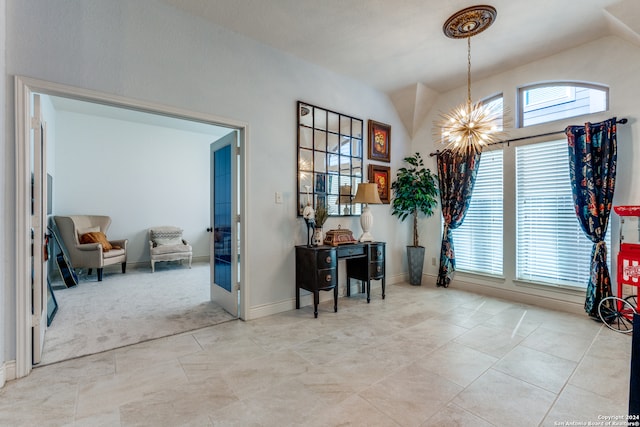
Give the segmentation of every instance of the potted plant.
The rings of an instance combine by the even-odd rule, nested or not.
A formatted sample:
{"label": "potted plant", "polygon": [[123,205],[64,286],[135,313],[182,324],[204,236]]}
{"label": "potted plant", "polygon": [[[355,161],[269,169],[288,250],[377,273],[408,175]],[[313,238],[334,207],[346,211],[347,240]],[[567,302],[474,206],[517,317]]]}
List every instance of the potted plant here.
{"label": "potted plant", "polygon": [[407,246],[407,251],[409,271],[409,281],[411,285],[421,285],[425,248],[419,245],[418,224],[418,215],[423,214],[427,217],[432,216],[437,205],[438,190],[437,185],[437,176],[431,173],[429,169],[424,167],[423,160],[418,152],[411,156],[403,159],[410,166],[400,168],[397,172],[395,181],[391,185],[394,196],[392,203],[392,215],[397,215],[402,222],[410,215],[413,220],[413,246]]}

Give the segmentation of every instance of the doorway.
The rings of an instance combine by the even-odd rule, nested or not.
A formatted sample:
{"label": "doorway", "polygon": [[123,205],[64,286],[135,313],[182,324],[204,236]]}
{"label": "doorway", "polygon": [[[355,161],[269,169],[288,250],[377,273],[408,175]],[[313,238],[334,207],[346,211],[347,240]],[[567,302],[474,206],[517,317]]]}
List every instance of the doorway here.
{"label": "doorway", "polygon": [[[18,202],[16,227],[17,239],[16,273],[17,277],[16,338],[16,377],[26,376],[31,371],[33,344],[31,337],[31,298],[31,287],[29,279],[31,274],[30,235],[31,222],[30,213],[30,162],[31,150],[29,139],[31,120],[29,112],[32,111],[32,95],[36,93],[78,100],[121,108],[125,110],[150,113],[165,118],[171,118],[224,127],[237,133],[239,152],[239,171],[238,200],[240,200],[240,209],[244,210],[245,203],[244,182],[242,178],[245,168],[246,124],[207,115],[147,103],[143,103],[119,97],[17,76],[15,85],[16,95],[16,148],[18,161],[16,179],[17,201]],[[236,312],[240,318],[245,318],[246,288],[238,294],[239,306]],[[239,272],[245,269],[244,263],[239,262]],[[242,231],[245,227],[242,221],[239,226]],[[243,251],[243,244],[237,246]],[[240,255],[240,260],[246,259]]]}

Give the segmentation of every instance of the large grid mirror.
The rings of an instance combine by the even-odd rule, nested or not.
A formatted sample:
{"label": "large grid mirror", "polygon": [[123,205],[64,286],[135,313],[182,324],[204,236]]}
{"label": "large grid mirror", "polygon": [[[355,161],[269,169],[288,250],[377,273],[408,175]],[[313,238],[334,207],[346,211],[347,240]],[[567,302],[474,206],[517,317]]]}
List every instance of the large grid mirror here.
{"label": "large grid mirror", "polygon": [[330,216],[340,216],[361,215],[361,205],[352,203],[358,185],[363,179],[363,121],[359,119],[305,103],[299,101],[297,105],[298,137],[298,169],[297,190],[298,215],[301,216],[304,208],[308,202],[315,209],[321,205],[325,206]]}

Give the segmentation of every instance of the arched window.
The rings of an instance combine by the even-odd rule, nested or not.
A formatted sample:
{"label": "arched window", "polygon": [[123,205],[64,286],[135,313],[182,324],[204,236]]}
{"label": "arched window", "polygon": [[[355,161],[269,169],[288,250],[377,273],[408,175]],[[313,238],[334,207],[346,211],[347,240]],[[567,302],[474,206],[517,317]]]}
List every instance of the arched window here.
{"label": "arched window", "polygon": [[[508,260],[511,268],[515,267],[514,280],[559,288],[583,289],[588,281],[591,243],[581,230],[575,216],[568,171],[566,141],[559,139],[526,144],[516,147],[500,145],[483,150],[472,198],[463,224],[453,232],[456,256],[456,269],[463,272],[504,277],[503,260]],[[529,86],[521,89],[520,98],[527,96],[529,112],[549,109],[546,114],[539,114],[537,123],[599,111],[607,107],[607,89],[582,88],[564,83],[545,86]],[[505,235],[504,209],[510,209],[508,221],[515,220],[517,233]],[[584,91],[592,93],[590,105],[599,107],[587,110],[577,106],[576,99],[585,99]],[[516,253],[504,254],[503,246],[505,237],[515,244]],[[482,100],[485,104],[493,102],[502,103],[502,95]],[[554,113],[549,110],[564,104],[564,113]],[[606,237],[609,248],[611,236],[610,230]],[[574,111],[567,107],[573,102]],[[505,182],[516,183],[505,187]],[[578,246],[586,250],[575,250]]]}
{"label": "arched window", "polygon": [[498,94],[481,100],[482,103],[486,105],[491,106],[495,105],[496,111],[501,111],[502,113],[496,123],[497,130],[501,131],[503,130],[504,116],[503,96],[502,93]]}
{"label": "arched window", "polygon": [[[554,140],[522,145],[515,148],[516,222],[516,279],[559,286],[585,287],[589,279],[592,242],[586,237],[576,220],[570,181],[566,138],[559,137]],[[608,87],[601,85],[565,82],[552,82],[521,87],[518,92],[518,126],[524,127],[608,110]],[[611,243],[611,230],[606,234],[607,248]]]}
{"label": "arched window", "polygon": [[518,118],[517,123],[518,127],[524,127],[582,115],[604,111],[608,110],[608,87],[601,85],[570,82],[553,82],[525,86],[518,89]]}

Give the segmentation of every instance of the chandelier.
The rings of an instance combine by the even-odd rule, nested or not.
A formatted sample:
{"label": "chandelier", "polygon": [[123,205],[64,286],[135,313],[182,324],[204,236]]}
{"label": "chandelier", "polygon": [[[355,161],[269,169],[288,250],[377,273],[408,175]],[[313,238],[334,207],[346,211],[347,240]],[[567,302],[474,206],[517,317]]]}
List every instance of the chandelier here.
{"label": "chandelier", "polygon": [[446,149],[453,151],[481,151],[483,146],[496,141],[498,137],[498,123],[502,113],[500,106],[493,104],[473,103],[471,99],[471,37],[483,31],[493,23],[497,13],[494,7],[486,5],[468,7],[455,13],[444,23],[443,30],[447,37],[458,39],[467,38],[467,101],[449,112],[440,114],[440,119],[436,124],[440,136],[447,145]]}

